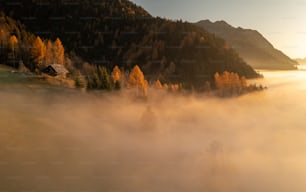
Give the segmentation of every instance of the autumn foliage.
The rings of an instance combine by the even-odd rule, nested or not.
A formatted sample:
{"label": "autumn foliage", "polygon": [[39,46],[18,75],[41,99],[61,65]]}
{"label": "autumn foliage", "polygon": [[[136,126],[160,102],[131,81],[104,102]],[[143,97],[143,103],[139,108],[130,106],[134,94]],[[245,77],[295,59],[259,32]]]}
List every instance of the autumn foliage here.
{"label": "autumn foliage", "polygon": [[214,75],[216,86],[219,89],[229,89],[244,88],[247,86],[244,75],[241,79],[240,79],[239,75],[236,73],[225,71],[220,75],[218,72]]}
{"label": "autumn foliage", "polygon": [[37,65],[40,70],[47,66],[51,64],[59,64],[64,65],[65,55],[65,50],[60,39],[58,37],[54,43],[53,44],[51,40],[47,40],[45,43],[38,35],[36,39],[33,44],[32,49],[32,58],[33,60]]}
{"label": "autumn foliage", "polygon": [[220,75],[217,71],[214,76],[215,81],[215,85],[217,89],[221,93],[224,95],[233,94],[239,94],[248,88],[247,82],[245,77],[243,76],[240,78],[238,74],[236,73],[226,71],[221,74]]}
{"label": "autumn foliage", "polygon": [[138,65],[135,65],[131,72],[130,71],[128,82],[128,88],[135,88],[137,96],[145,96],[147,95],[148,83],[145,79],[144,76],[143,72],[141,70]]}
{"label": "autumn foliage", "polygon": [[43,64],[46,54],[46,47],[42,40],[38,35],[36,38],[36,39],[33,44],[32,51],[32,57],[34,61],[38,66],[40,68],[44,67],[43,66]]}

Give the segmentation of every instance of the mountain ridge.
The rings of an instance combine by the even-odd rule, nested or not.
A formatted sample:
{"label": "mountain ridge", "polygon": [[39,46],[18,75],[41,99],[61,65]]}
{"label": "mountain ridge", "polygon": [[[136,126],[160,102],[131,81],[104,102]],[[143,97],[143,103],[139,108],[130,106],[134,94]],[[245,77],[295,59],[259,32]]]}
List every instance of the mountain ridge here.
{"label": "mountain ridge", "polygon": [[253,67],[257,69],[268,69],[287,70],[296,69],[297,62],[287,56],[282,52],[274,47],[261,33],[256,30],[250,29],[246,29],[239,27],[234,27],[224,21],[220,21],[212,22],[209,20],[202,20],[196,23],[196,25],[201,27],[208,31],[217,35],[225,39],[229,44],[233,48],[240,54],[243,59]]}

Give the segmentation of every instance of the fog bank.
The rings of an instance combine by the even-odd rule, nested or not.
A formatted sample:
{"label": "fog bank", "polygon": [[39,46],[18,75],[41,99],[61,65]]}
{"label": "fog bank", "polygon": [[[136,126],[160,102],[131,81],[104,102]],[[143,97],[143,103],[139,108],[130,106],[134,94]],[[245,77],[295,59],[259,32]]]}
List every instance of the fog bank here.
{"label": "fog bank", "polygon": [[170,191],[182,191],[272,192],[306,191],[304,179],[306,175],[306,140],[305,117],[306,105],[306,72],[299,71],[295,72],[264,72],[265,78],[261,83],[268,86],[268,90],[228,99],[209,98],[200,96],[182,96],[167,94],[154,94],[145,102],[137,101],[119,95],[51,92],[47,91],[32,91],[0,90],[0,191]]}

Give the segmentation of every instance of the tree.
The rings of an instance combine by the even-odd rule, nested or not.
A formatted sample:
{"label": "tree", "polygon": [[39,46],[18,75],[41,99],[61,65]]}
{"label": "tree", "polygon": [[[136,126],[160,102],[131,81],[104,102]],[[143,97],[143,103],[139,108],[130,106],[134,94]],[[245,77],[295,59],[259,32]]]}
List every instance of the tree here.
{"label": "tree", "polygon": [[46,52],[45,61],[46,65],[48,65],[53,64],[54,60],[53,45],[51,41],[52,40],[48,40],[46,44]]}
{"label": "tree", "polygon": [[32,57],[34,61],[38,67],[39,68],[41,69],[43,66],[43,62],[45,58],[46,54],[46,49],[45,45],[39,36],[37,36],[32,47]]}
{"label": "tree", "polygon": [[115,66],[113,69],[111,76],[113,81],[114,87],[116,89],[120,89],[121,87],[121,72],[118,66]]}
{"label": "tree", "polygon": [[223,89],[224,88],[224,84],[220,75],[217,71],[214,76],[216,88],[219,89]]}
{"label": "tree", "polygon": [[247,88],[248,84],[247,86],[247,81],[245,76],[242,76],[241,79],[241,85],[243,89]]}
{"label": "tree", "polygon": [[15,49],[16,45],[18,42],[17,37],[14,35],[12,35],[9,40],[9,44],[11,49],[12,49],[13,53],[13,58],[15,64]]}
{"label": "tree", "polygon": [[115,66],[113,69],[112,74],[112,78],[114,82],[119,81],[120,81],[121,77],[121,72],[118,66]]}
{"label": "tree", "polygon": [[143,72],[141,70],[138,65],[135,65],[131,72],[130,73],[128,81],[128,87],[131,88],[136,88],[137,93],[137,97],[138,95],[139,90],[142,91],[142,95],[145,96],[147,95],[147,92],[148,82],[145,80]]}
{"label": "tree", "polygon": [[163,85],[161,84],[160,80],[158,80],[155,82],[155,86],[153,86],[157,89],[163,89]]}
{"label": "tree", "polygon": [[64,65],[64,53],[65,51],[61,41],[58,37],[54,43],[53,47],[54,53],[54,63],[55,63],[59,64]]}
{"label": "tree", "polygon": [[79,88],[86,88],[86,81],[84,77],[79,70],[76,72],[75,79],[75,86]]}
{"label": "tree", "polygon": [[98,70],[98,76],[100,80],[101,84],[100,87],[97,88],[102,89],[110,90],[111,88],[111,84],[110,77],[107,71],[106,67],[102,66],[99,66],[97,70]]}

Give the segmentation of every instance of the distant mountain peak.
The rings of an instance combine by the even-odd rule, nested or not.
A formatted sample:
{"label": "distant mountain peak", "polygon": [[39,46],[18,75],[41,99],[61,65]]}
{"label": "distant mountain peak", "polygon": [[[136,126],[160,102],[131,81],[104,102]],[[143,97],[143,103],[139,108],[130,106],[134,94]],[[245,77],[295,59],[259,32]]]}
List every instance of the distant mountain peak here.
{"label": "distant mountain peak", "polygon": [[255,30],[251,29],[245,29],[241,27],[236,28],[230,25],[226,22],[221,20],[221,21],[212,22],[209,20],[202,20],[195,24],[199,26],[212,33],[213,33],[217,36],[224,38],[230,46],[236,50],[248,64],[255,68],[266,69],[295,69],[297,62],[293,60],[284,54],[280,51],[274,48],[273,46],[262,34]]}

